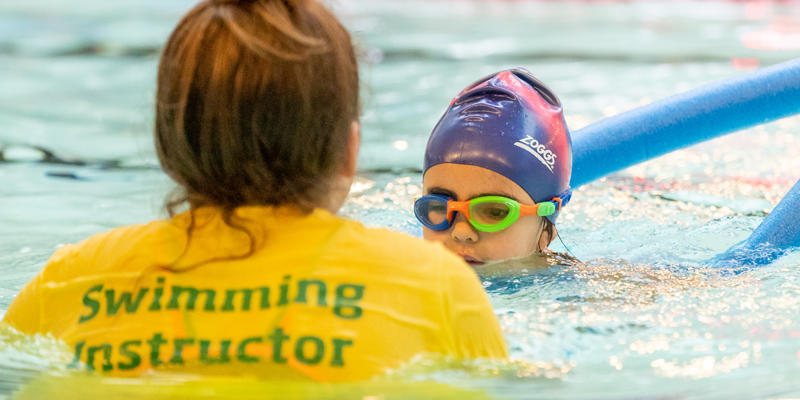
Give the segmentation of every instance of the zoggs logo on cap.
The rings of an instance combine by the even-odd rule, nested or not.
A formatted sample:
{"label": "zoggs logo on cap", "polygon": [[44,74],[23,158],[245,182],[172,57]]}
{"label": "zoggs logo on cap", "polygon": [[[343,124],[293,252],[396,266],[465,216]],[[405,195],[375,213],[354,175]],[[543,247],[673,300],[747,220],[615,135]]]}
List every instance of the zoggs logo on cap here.
{"label": "zoggs logo on cap", "polygon": [[535,157],[546,167],[552,172],[553,172],[554,167],[557,156],[545,146],[529,135],[524,138],[514,143],[514,145],[526,151]]}

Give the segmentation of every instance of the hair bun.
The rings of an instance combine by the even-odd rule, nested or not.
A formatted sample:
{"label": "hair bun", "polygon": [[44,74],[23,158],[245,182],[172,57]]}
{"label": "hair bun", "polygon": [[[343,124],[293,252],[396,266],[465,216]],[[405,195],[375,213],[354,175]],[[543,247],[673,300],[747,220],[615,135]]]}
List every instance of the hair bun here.
{"label": "hair bun", "polygon": [[209,0],[211,4],[216,5],[241,5],[253,2],[257,0]]}
{"label": "hair bun", "polygon": [[296,6],[299,4],[303,3],[303,0],[209,0],[210,3],[214,5],[243,5],[251,3],[263,2],[278,1],[283,3],[287,6]]}

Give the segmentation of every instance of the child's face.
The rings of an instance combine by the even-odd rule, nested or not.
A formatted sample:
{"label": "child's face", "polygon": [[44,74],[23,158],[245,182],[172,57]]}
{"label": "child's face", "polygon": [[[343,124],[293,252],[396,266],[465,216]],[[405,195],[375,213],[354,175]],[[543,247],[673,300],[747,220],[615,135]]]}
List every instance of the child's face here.
{"label": "child's face", "polygon": [[[521,217],[509,227],[497,232],[482,232],[475,229],[461,213],[457,213],[451,227],[442,231],[434,231],[423,227],[423,235],[426,240],[440,241],[450,250],[462,257],[473,266],[488,261],[509,259],[527,256],[538,250],[544,226],[543,218],[538,216]],[[486,195],[498,195],[511,198],[522,204],[533,205],[534,201],[520,186],[507,178],[493,171],[480,167],[468,165],[446,163],[433,166],[425,173],[423,181],[423,193],[445,195],[457,201],[463,201]]]}

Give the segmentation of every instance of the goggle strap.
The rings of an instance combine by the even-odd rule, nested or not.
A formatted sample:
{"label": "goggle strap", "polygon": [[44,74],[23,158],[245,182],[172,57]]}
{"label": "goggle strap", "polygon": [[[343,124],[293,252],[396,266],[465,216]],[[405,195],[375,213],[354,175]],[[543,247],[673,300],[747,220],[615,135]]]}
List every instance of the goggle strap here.
{"label": "goggle strap", "polygon": [[561,211],[561,208],[567,204],[571,198],[571,193],[572,195],[571,189],[567,189],[566,191],[559,195],[554,197],[550,200],[555,207],[555,212],[552,214],[555,214]]}
{"label": "goggle strap", "polygon": [[566,206],[569,202],[571,200],[572,190],[568,188],[567,190],[560,194],[556,196],[557,198],[561,199],[561,207]]}
{"label": "goggle strap", "polygon": [[555,207],[555,211],[556,213],[559,212],[562,206],[562,199],[559,197],[555,197],[551,200]]}

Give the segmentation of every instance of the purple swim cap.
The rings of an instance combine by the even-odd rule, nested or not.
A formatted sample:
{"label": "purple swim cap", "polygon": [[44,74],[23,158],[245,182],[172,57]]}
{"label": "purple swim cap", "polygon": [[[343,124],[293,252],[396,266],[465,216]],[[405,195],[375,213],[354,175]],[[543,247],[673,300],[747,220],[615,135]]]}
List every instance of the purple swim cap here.
{"label": "purple swim cap", "polygon": [[[426,148],[423,174],[433,166],[444,163],[472,165],[488,169],[507,177],[525,190],[537,204],[559,197],[565,206],[571,196],[570,181],[572,161],[571,139],[564,120],[560,101],[546,86],[535,78],[526,69],[516,68],[494,74],[478,81],[457,95],[433,130]],[[554,223],[559,213],[546,217]]]}

